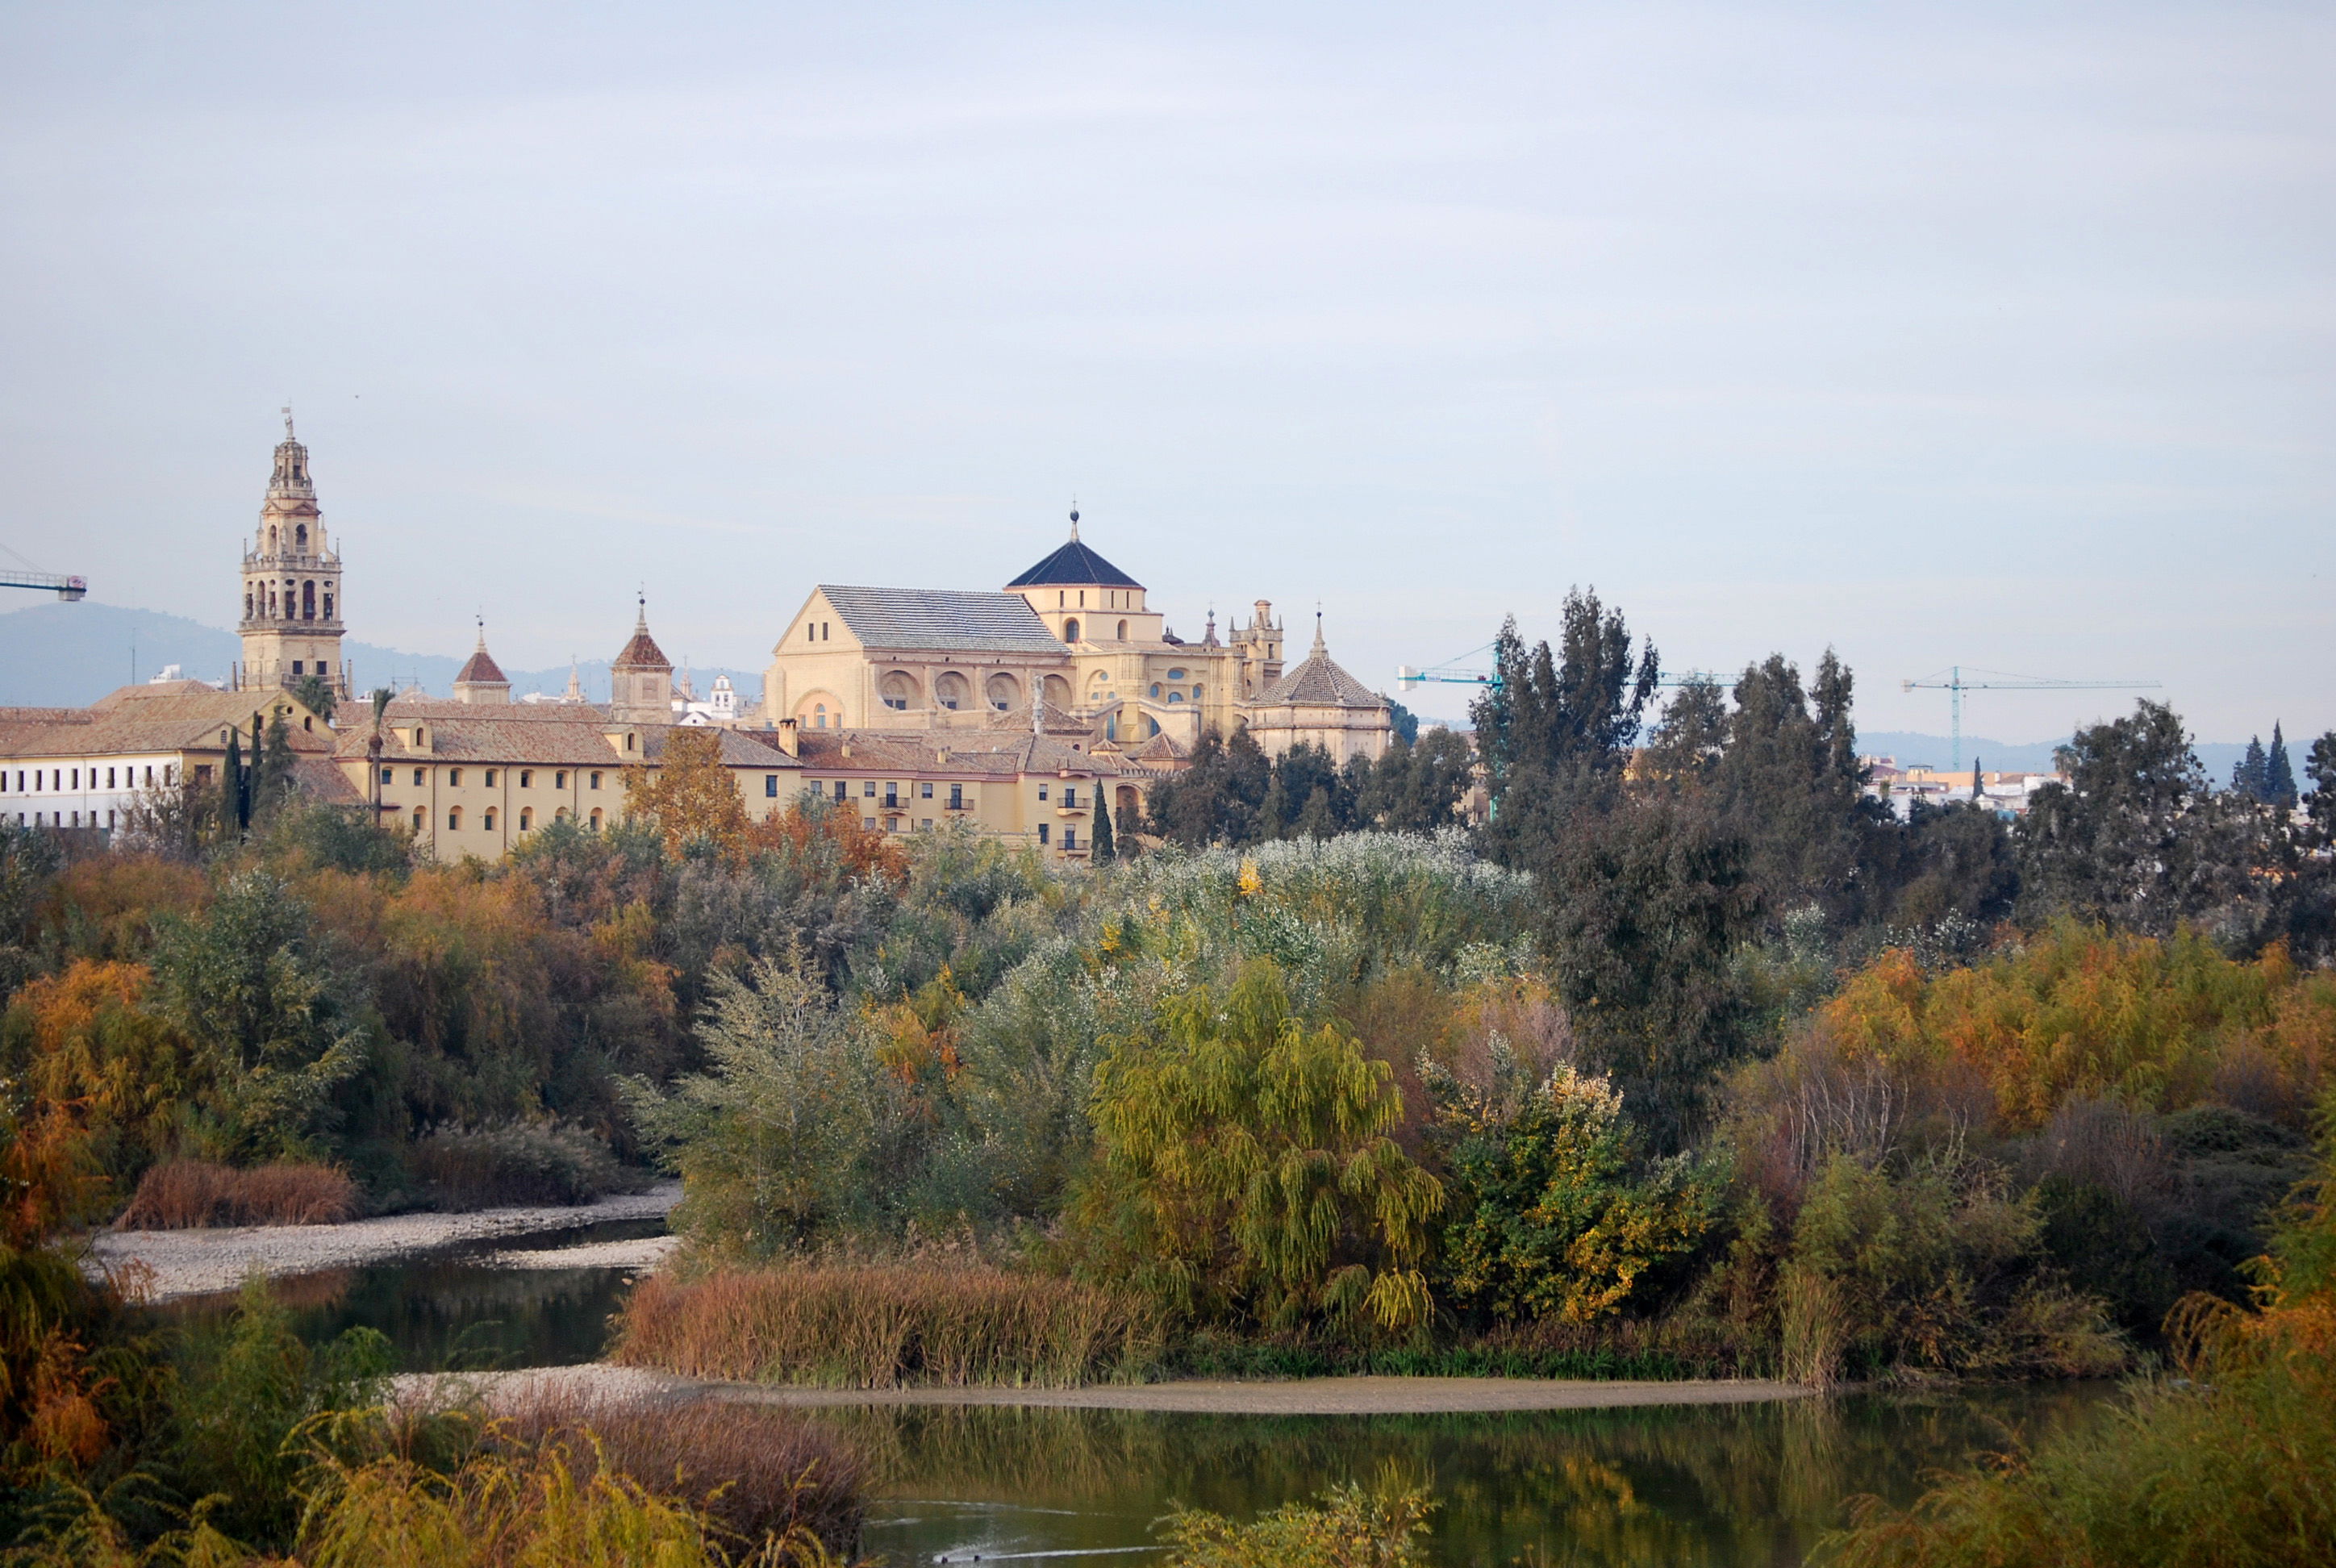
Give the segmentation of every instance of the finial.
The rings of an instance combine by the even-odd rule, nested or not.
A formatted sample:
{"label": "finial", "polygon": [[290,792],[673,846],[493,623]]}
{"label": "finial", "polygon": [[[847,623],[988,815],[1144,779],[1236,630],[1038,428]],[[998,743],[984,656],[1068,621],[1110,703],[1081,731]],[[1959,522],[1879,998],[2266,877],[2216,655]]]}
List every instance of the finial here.
{"label": "finial", "polygon": [[290,405],[285,405],[280,409],[285,421],[286,439],[288,443],[296,439],[294,426],[293,411]]}
{"label": "finial", "polygon": [[1069,516],[1071,528],[1070,534],[1071,540],[1076,542],[1079,539],[1078,529],[1080,515],[1075,496]]}
{"label": "finial", "polygon": [[1327,652],[1322,623],[1322,613],[1318,603],[1317,616],[1317,625],[1311,651],[1314,657],[1324,657]]}
{"label": "finial", "polygon": [[477,645],[480,651],[484,651],[485,648],[483,633],[483,618],[482,611],[477,614],[475,618],[477,622]]}

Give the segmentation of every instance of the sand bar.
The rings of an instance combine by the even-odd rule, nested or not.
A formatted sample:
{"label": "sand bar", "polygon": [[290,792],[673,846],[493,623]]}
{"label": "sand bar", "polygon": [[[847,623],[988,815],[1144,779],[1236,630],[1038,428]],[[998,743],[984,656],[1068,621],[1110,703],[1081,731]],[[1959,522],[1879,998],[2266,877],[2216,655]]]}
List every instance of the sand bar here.
{"label": "sand bar", "polygon": [[237,1289],[252,1271],[272,1278],[364,1265],[435,1249],[607,1222],[662,1218],[680,1198],[679,1183],[665,1183],[644,1193],[614,1195],[584,1206],[499,1208],[463,1213],[414,1213],[384,1216],[337,1224],[101,1232],[93,1239],[85,1266],[92,1276],[138,1263],[151,1273],[142,1283],[145,1299],[156,1301]]}
{"label": "sand bar", "polygon": [[476,1375],[418,1375],[400,1381],[407,1394],[475,1392],[490,1404],[547,1394],[622,1402],[672,1402],[705,1398],[808,1408],[879,1406],[1007,1406],[1214,1414],[1313,1416],[1500,1412],[1767,1402],[1808,1397],[1810,1389],[1795,1384],[1757,1379],[1615,1380],[1372,1377],[1365,1376],[1252,1381],[1188,1380],[1065,1388],[1023,1388],[988,1387],[845,1389],[693,1380],[635,1368],[599,1364]]}

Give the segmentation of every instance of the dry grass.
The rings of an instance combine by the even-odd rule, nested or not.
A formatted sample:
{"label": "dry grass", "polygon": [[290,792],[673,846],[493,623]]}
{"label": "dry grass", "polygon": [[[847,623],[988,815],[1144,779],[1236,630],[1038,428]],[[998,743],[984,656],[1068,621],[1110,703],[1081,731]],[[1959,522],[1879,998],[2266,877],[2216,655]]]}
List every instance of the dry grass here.
{"label": "dry grass", "polygon": [[600,1474],[620,1478],[649,1494],[680,1499],[741,1540],[757,1542],[810,1533],[841,1555],[856,1544],[862,1520],[863,1466],[841,1442],[784,1411],[714,1401],[655,1406],[571,1394],[541,1396],[502,1409],[493,1429],[528,1449],[564,1446],[586,1481]]}
{"label": "dry grass", "polygon": [[1139,1376],[1158,1358],[1162,1330],[1153,1310],[1135,1297],[1069,1281],[982,1265],[941,1268],[900,1264],[805,1264],[755,1271],[723,1271],[689,1281],[653,1276],[637,1287],[620,1320],[617,1361],[695,1377],[851,1388],[886,1388],[917,1384],[1069,1387]]}
{"label": "dry grass", "polygon": [[333,1223],[353,1219],[360,1213],[358,1188],[345,1174],[325,1165],[286,1164],[243,1170],[208,1162],[180,1160],[151,1167],[115,1225],[120,1230],[162,1230],[246,1225],[291,1225]]}

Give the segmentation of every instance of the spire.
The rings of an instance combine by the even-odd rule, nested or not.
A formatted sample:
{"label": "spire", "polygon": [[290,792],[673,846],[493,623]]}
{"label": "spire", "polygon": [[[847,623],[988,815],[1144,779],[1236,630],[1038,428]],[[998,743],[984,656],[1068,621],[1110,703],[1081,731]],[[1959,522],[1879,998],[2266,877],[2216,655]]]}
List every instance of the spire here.
{"label": "spire", "polygon": [[1317,626],[1309,657],[1318,658],[1327,657],[1327,650],[1322,624],[1322,613],[1318,605],[1317,617]]}
{"label": "spire", "polygon": [[580,705],[584,700],[580,684],[580,674],[577,656],[571,654],[571,672],[563,700]]}

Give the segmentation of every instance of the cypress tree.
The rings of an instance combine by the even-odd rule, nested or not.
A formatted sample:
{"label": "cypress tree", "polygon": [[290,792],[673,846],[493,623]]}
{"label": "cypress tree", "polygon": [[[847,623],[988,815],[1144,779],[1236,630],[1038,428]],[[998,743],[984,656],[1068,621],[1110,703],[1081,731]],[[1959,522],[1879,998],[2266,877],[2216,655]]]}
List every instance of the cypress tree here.
{"label": "cypress tree", "polygon": [[222,816],[234,822],[239,831],[248,826],[248,803],[244,788],[239,731],[230,729],[222,770]]}
{"label": "cypress tree", "polygon": [[2232,781],[2232,789],[2259,802],[2268,799],[2268,760],[2258,736],[2251,736],[2250,743],[2241,761],[2234,765]]}
{"label": "cypress tree", "polygon": [[1096,803],[1093,816],[1090,859],[1093,863],[1101,863],[1115,858],[1115,848],[1112,813],[1105,787],[1098,783],[1096,789]]}
{"label": "cypress tree", "polygon": [[2263,798],[2274,804],[2293,807],[2298,801],[2298,787],[2280,723],[2275,721],[2273,741],[2266,759]]}

